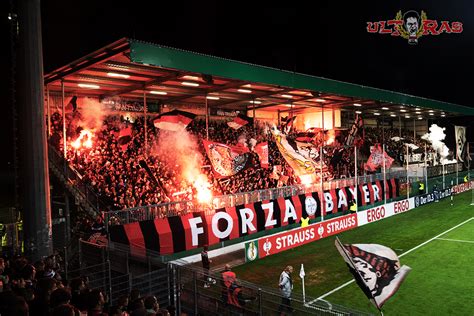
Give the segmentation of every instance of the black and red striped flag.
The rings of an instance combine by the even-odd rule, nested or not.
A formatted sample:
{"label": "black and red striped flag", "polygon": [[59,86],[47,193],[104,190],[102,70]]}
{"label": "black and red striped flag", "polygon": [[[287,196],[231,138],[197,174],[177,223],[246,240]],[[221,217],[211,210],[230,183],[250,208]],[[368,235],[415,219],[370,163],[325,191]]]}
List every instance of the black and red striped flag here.
{"label": "black and red striped flag", "polygon": [[253,124],[253,118],[247,116],[242,114],[238,114],[233,120],[234,121],[227,122],[228,126],[236,130],[248,124]]}
{"label": "black and red striped flag", "polygon": [[174,110],[169,112],[158,115],[154,120],[154,126],[157,128],[172,131],[180,131],[185,129],[192,121],[196,116],[195,114],[183,111],[178,110]]}

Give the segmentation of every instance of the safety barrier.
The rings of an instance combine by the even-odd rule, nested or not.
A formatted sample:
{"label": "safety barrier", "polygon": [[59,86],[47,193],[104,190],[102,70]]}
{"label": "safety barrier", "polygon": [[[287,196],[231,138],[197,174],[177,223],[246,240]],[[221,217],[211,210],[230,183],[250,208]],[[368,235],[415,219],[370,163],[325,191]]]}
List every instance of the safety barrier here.
{"label": "safety barrier", "polygon": [[[308,192],[315,192],[321,190],[321,184],[314,184],[310,186],[304,185],[298,185],[247,192],[215,197],[213,198],[213,202],[209,204],[197,204],[193,201],[172,202],[126,209],[117,211],[110,211],[105,214],[107,225],[123,224],[140,221],[186,214],[196,212],[203,212],[207,215],[213,214],[215,209],[257,202],[264,200],[269,200],[301,194]],[[324,190],[328,190],[353,185],[355,184],[355,178],[348,178],[323,182],[323,186]],[[361,184],[385,179],[382,173],[358,177],[357,183]],[[386,174],[386,179],[397,178],[404,180],[406,177],[406,170],[400,170],[392,172]]]}
{"label": "safety barrier", "polygon": [[[208,315],[272,315],[277,313],[281,299],[278,289],[265,288],[242,280],[238,280],[242,296],[239,302],[240,306],[228,304],[228,296],[229,292],[225,290],[220,273],[207,272],[200,268],[192,265],[182,265],[178,263],[172,263],[156,265],[148,258],[135,261],[126,253],[119,250],[109,251],[104,247],[98,247],[82,240],[81,245],[81,268],[69,271],[66,275],[68,279],[79,277],[87,278],[90,288],[102,289],[113,306],[121,296],[128,296],[132,289],[139,290],[141,297],[152,295],[156,297],[161,307],[174,306],[177,315],[184,313],[195,315],[199,314]],[[306,302],[312,302],[311,305],[305,303],[301,293],[295,291],[292,297],[292,307],[295,314],[314,315],[368,315],[363,313],[324,301],[306,297]],[[122,267],[118,267],[114,257],[128,258],[121,263]],[[91,264],[103,259],[103,263]],[[143,271],[144,266],[147,271]]]}

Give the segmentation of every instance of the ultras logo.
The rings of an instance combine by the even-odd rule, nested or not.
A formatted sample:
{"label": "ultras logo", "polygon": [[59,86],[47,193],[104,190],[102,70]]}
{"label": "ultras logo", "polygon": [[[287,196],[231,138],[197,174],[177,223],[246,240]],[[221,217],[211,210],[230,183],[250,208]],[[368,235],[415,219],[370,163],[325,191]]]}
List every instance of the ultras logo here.
{"label": "ultras logo", "polygon": [[418,40],[421,36],[432,35],[439,35],[443,33],[451,34],[452,33],[461,33],[463,30],[463,24],[457,21],[455,22],[431,20],[427,18],[426,12],[422,11],[420,15],[417,11],[410,10],[404,13],[400,10],[396,15],[395,19],[391,20],[375,22],[367,22],[367,32],[371,33],[388,34],[392,36],[399,36],[408,40],[408,43],[414,45],[418,44]]}

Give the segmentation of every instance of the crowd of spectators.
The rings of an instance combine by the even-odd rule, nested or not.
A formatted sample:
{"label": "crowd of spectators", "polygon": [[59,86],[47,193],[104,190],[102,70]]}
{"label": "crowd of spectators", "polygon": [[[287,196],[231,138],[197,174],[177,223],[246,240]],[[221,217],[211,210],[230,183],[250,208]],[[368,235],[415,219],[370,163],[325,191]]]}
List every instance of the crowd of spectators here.
{"label": "crowd of spectators", "polygon": [[[176,156],[176,148],[155,151],[151,150],[167,132],[155,128],[151,118],[147,122],[147,142],[149,150],[145,153],[145,130],[143,117],[137,117],[133,123],[115,114],[106,118],[101,128],[94,131],[93,144],[91,148],[82,148],[78,149],[68,146],[67,158],[70,164],[81,176],[83,181],[93,189],[109,211],[163,203],[168,201],[191,200],[196,192],[193,184],[181,175],[182,164]],[[213,196],[240,193],[299,183],[298,177],[294,176],[278,149],[268,126],[259,124],[245,126],[237,130],[231,128],[222,120],[209,122],[209,140],[229,145],[250,147],[250,167],[231,177],[220,179],[214,176],[209,159],[206,154],[201,140],[206,138],[206,125],[204,120],[195,119],[187,128],[188,133],[194,136],[199,150],[198,163],[201,168],[200,172],[206,176]],[[354,150],[343,146],[348,131],[338,131],[332,146],[324,147],[323,159],[332,179],[346,178],[354,176]],[[402,133],[403,141],[392,139],[399,135],[399,130],[383,129],[387,153],[395,159],[394,166],[403,164],[404,142],[411,142],[418,146],[422,145],[421,140],[408,133]],[[359,169],[360,175],[365,172],[363,165],[370,153],[370,147],[382,141],[382,130],[377,128],[364,128],[363,141],[360,146]],[[60,115],[56,113],[52,115],[52,135],[49,141],[61,151],[62,124]],[[268,142],[269,147],[269,169],[260,167],[258,155],[251,150],[255,143]],[[69,122],[67,133],[68,144],[79,136],[81,128]],[[124,145],[119,140],[120,131],[131,127],[130,141]],[[142,160],[146,162],[151,172],[156,178],[158,184],[140,164]]]}
{"label": "crowd of spectators", "polygon": [[116,305],[111,305],[104,291],[90,288],[88,277],[82,277],[66,280],[62,269],[63,262],[57,254],[31,264],[25,257],[18,257],[11,259],[0,258],[0,315],[11,316],[77,316],[81,315],[96,316],[121,316],[130,315],[151,316],[156,315],[171,316],[175,315],[174,307],[160,308],[157,298],[153,296],[141,296],[139,290],[133,289],[130,293],[117,299]]}

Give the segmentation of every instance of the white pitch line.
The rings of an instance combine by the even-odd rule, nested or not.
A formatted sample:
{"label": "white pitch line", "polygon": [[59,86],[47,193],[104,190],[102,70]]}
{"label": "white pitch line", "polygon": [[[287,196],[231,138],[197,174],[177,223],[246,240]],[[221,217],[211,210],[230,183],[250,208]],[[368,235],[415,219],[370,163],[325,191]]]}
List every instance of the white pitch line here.
{"label": "white pitch line", "polygon": [[437,238],[437,240],[451,241],[455,242],[470,243],[474,243],[474,241],[459,240],[455,239],[449,239],[441,238]]}
{"label": "white pitch line", "polygon": [[[434,237],[420,244],[400,255],[399,256],[399,257],[403,257],[404,255],[408,254],[417,249],[436,239],[445,234],[474,219],[474,217],[472,217],[467,220],[453,227]],[[311,304],[319,300],[321,300],[339,290],[354,282],[355,280],[353,279],[332,290],[313,300],[307,304]]]}

